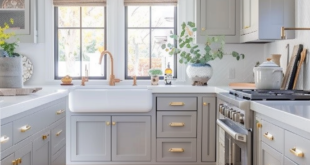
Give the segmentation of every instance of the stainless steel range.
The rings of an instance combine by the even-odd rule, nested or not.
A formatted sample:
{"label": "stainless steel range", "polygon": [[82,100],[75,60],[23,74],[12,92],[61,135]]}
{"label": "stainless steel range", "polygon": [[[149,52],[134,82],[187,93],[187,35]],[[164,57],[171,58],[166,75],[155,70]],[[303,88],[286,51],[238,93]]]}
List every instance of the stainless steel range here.
{"label": "stainless steel range", "polygon": [[218,99],[217,103],[218,111],[217,119],[218,131],[218,165],[251,165],[255,164],[253,160],[253,138],[254,116],[254,112],[250,110],[250,101],[253,100],[310,100],[310,92],[303,91],[297,90],[259,90],[241,89],[239,90],[232,90],[228,93],[220,93],[217,95]]}

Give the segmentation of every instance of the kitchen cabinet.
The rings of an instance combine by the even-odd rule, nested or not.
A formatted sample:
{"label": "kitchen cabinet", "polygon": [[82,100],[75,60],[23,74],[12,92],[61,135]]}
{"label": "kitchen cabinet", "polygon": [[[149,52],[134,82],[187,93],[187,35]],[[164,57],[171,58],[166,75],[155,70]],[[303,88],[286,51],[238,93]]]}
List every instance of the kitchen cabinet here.
{"label": "kitchen cabinet", "polygon": [[42,133],[38,138],[34,140],[33,145],[33,165],[50,165],[50,159],[51,153],[50,155],[51,146],[50,135],[49,131]]}
{"label": "kitchen cabinet", "polygon": [[[241,0],[240,3],[241,14],[240,19],[240,33],[241,37],[240,38],[241,42],[270,42],[274,40],[278,40],[281,39],[281,26],[288,27],[295,27],[295,0]],[[286,31],[287,39],[293,39],[295,36],[293,31]]]}
{"label": "kitchen cabinet", "polygon": [[20,42],[32,43],[36,43],[37,41],[37,24],[36,26],[37,18],[37,0],[21,0],[16,3],[16,5],[12,2],[4,0],[0,0],[0,4],[3,4],[0,8],[0,24],[2,27],[5,22],[9,23],[10,18],[14,19],[14,24],[10,26],[10,30],[9,28],[8,32],[14,32],[17,36],[18,39],[19,37]]}
{"label": "kitchen cabinet", "polygon": [[[309,164],[310,160],[306,155],[308,155],[310,146],[309,132],[305,132],[286,124],[258,113],[255,114],[257,128],[256,126],[254,130],[254,143],[255,147],[254,156],[258,159],[254,159],[254,164],[259,165],[275,164],[280,165],[284,165]],[[259,138],[255,138],[256,137],[261,137]]]}
{"label": "kitchen cabinet", "polygon": [[151,153],[150,141],[151,131],[150,116],[73,116],[71,122],[71,127],[72,131],[71,136],[71,160],[74,161],[95,162],[114,161],[122,162],[123,161],[131,161],[135,162],[144,161],[150,161]]}
{"label": "kitchen cabinet", "polygon": [[205,44],[207,36],[225,36],[225,43],[240,43],[239,30],[238,30],[239,24],[239,14],[237,14],[239,10],[236,8],[239,4],[239,0],[196,0],[197,21],[196,19],[197,25],[197,43]]}
{"label": "kitchen cabinet", "polygon": [[66,146],[63,146],[62,149],[53,156],[52,159],[51,165],[66,165]]}
{"label": "kitchen cabinet", "polygon": [[[54,156],[53,151],[53,145],[60,144],[60,147],[65,147],[65,140],[63,140],[61,144],[56,142],[58,141],[52,138],[51,133],[60,126],[63,128],[65,127],[65,118],[67,103],[67,97],[63,97],[63,98],[38,106],[21,113],[2,119],[1,128],[6,128],[0,131],[5,132],[5,136],[0,138],[1,140],[9,138],[1,142],[1,147],[4,146],[5,148],[1,150],[1,164],[6,165],[51,165],[51,158]],[[65,135],[65,128],[62,133]],[[55,155],[60,153],[58,150]],[[59,116],[61,117],[55,117],[55,115]],[[14,144],[11,142],[15,140]],[[8,131],[11,129],[12,131]],[[60,165],[64,165],[64,163]],[[10,145],[6,144],[9,143]]]}
{"label": "kitchen cabinet", "polygon": [[216,106],[216,102],[214,97],[203,97],[202,100],[203,100],[202,115],[203,120],[202,121],[202,156],[203,154],[202,161],[205,162],[215,162],[216,160],[216,156],[214,151],[216,150],[215,136],[216,134],[216,110],[215,112]]}

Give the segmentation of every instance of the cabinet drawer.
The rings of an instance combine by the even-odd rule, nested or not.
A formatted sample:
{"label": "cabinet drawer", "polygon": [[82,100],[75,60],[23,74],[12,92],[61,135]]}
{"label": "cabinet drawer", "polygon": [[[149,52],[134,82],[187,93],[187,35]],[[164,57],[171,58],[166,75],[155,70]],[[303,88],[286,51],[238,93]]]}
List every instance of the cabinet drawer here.
{"label": "cabinet drawer", "polygon": [[57,104],[50,107],[49,108],[49,112],[48,116],[52,119],[52,122],[54,122],[64,117],[65,117],[66,111],[66,101],[64,100],[59,100],[59,102],[55,103]]}
{"label": "cabinet drawer", "polygon": [[52,151],[52,155],[54,154],[62,148],[65,144],[66,130],[66,125],[64,120],[63,122],[62,122],[54,128],[51,131],[51,141]]}
{"label": "cabinet drawer", "polygon": [[299,165],[295,163],[286,157],[284,159],[284,165]]}
{"label": "cabinet drawer", "polygon": [[197,97],[157,97],[157,110],[197,110]]}
{"label": "cabinet drawer", "polygon": [[3,151],[8,148],[12,146],[12,142],[13,138],[12,133],[12,123],[7,123],[9,124],[2,125],[1,128],[1,151]]}
{"label": "cabinet drawer", "polygon": [[262,142],[262,164],[265,165],[282,165],[283,163],[283,155],[268,145],[266,143]]}
{"label": "cabinet drawer", "polygon": [[285,156],[287,157],[298,164],[309,164],[310,160],[310,142],[309,140],[299,136],[295,134],[288,131],[285,131]]}
{"label": "cabinet drawer", "polygon": [[195,111],[187,112],[178,112],[174,111],[170,112],[167,111],[163,112],[157,112],[157,137],[196,137],[196,113]]}
{"label": "cabinet drawer", "polygon": [[35,115],[30,115],[20,119],[13,122],[13,136],[14,136],[13,140],[14,144],[16,144],[22,140],[34,134],[42,125],[43,124],[38,124],[38,119],[34,118],[37,116]]}
{"label": "cabinet drawer", "polygon": [[264,120],[262,120],[262,132],[261,137],[262,141],[269,145],[275,149],[283,153],[284,139],[284,130],[281,128]]}
{"label": "cabinet drawer", "polygon": [[196,139],[194,138],[161,138],[157,139],[157,161],[160,162],[195,162],[196,160]]}

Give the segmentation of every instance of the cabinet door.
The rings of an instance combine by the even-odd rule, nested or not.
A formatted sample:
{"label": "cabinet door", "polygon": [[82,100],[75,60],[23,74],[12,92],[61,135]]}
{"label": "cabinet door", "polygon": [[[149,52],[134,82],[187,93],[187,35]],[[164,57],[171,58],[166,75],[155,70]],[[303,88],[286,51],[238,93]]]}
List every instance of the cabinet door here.
{"label": "cabinet door", "polygon": [[71,121],[71,161],[89,161],[94,162],[111,161],[111,126],[110,124],[111,120],[111,116],[72,116]]}
{"label": "cabinet door", "polygon": [[216,148],[215,142],[216,144],[215,136],[216,124],[215,126],[216,113],[215,98],[209,97],[204,97],[203,99],[202,120],[202,161],[205,162],[215,162],[216,156],[215,158]]}
{"label": "cabinet door", "polygon": [[241,0],[241,26],[241,30],[240,34],[242,35],[247,34],[254,32],[258,30],[258,7],[259,9],[258,3],[259,5],[258,0]]}
{"label": "cabinet door", "polygon": [[39,137],[33,141],[33,165],[50,165],[50,158],[51,154],[50,153],[51,149],[50,147],[51,145],[50,141],[50,137],[49,132],[46,132]]}
{"label": "cabinet door", "polygon": [[32,150],[32,143],[29,144],[23,147],[15,152],[15,159],[20,160],[18,164],[19,165],[33,165],[32,160],[33,153]]}
{"label": "cabinet door", "polygon": [[297,165],[299,164],[295,163],[291,160],[286,157],[284,159],[284,165]]}
{"label": "cabinet door", "polygon": [[151,155],[151,127],[150,123],[151,119],[150,116],[112,116],[112,123],[114,123],[112,127],[112,161],[130,161],[134,162],[143,161],[150,161]]}
{"label": "cabinet door", "polygon": [[263,142],[261,142],[262,144],[261,143],[262,148],[261,150],[262,154],[261,159],[262,165],[272,165],[270,164],[278,165],[282,165],[283,163],[283,155],[274,149]]}
{"label": "cabinet door", "polygon": [[0,164],[3,165],[12,165],[13,164],[12,161],[16,160],[14,158],[14,154],[12,154],[7,157],[1,160]]}
{"label": "cabinet door", "polygon": [[236,33],[235,24],[236,26],[236,7],[235,9],[236,4],[236,0],[198,0],[198,5],[196,6],[200,9],[200,13],[198,13],[198,18],[199,16],[198,22],[200,22],[200,25],[197,30],[200,32],[200,35],[227,35],[234,36]]}

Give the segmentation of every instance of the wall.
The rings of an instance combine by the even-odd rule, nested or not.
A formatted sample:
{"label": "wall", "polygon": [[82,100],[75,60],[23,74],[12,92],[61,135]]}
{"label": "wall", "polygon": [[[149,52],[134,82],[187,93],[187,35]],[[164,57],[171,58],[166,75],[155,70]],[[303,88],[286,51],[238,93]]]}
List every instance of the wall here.
{"label": "wall", "polygon": [[[291,40],[284,40],[278,41],[268,44],[266,44],[265,54],[265,58],[270,55],[273,54],[281,54],[281,66],[283,67],[284,71],[286,70],[287,62],[287,57],[288,57],[286,45],[289,44],[289,57],[290,59],[292,53],[293,47],[294,45],[303,44],[305,48],[309,49],[310,47],[310,31],[296,31],[295,34],[296,35],[295,39]],[[308,0],[296,0],[296,6],[295,21],[296,27],[310,27],[310,9],[309,11],[310,1]],[[310,72],[310,59],[309,52],[307,55],[308,57],[305,64],[303,68],[303,72],[299,78],[298,89],[303,89],[310,90],[310,78],[309,74]]]}
{"label": "wall", "polygon": [[[237,61],[230,56],[226,56],[221,60],[216,60],[211,62],[213,69],[213,76],[209,82],[209,85],[227,85],[231,82],[253,82],[253,74],[252,69],[256,62],[258,61],[262,62],[264,58],[264,44],[226,44],[224,50],[226,52],[236,51],[245,54],[246,58],[243,60]],[[46,2],[39,7],[39,15],[45,15],[45,19],[41,19],[38,21],[45,21],[45,42],[36,44],[28,43],[21,43],[17,51],[22,54],[28,56],[33,63],[34,67],[34,72],[32,77],[25,85],[59,84],[59,81],[54,81],[53,77],[53,13],[52,0],[43,0]],[[123,65],[124,61],[123,55],[124,53],[124,49],[119,49],[120,47],[124,47],[124,29],[123,31],[124,23],[124,19],[123,0],[108,0],[107,4],[108,6],[108,14],[107,19],[109,23],[108,26],[108,47],[115,57],[115,61],[119,61],[117,62]],[[194,4],[195,0],[179,0],[178,12],[179,18],[179,23],[185,21],[194,21],[195,15],[194,10],[195,6]],[[192,84],[185,75],[186,65],[178,65],[178,81],[174,82],[174,84]],[[116,77],[124,78],[124,66],[115,67],[115,71]],[[229,79],[228,77],[229,69],[235,69],[235,79]],[[94,83],[105,84],[109,83],[106,81],[100,82],[91,80],[88,84]],[[138,84],[149,84],[149,81],[138,81]],[[131,81],[122,81],[121,84],[127,84],[132,83]],[[77,85],[79,82],[75,82]]]}

